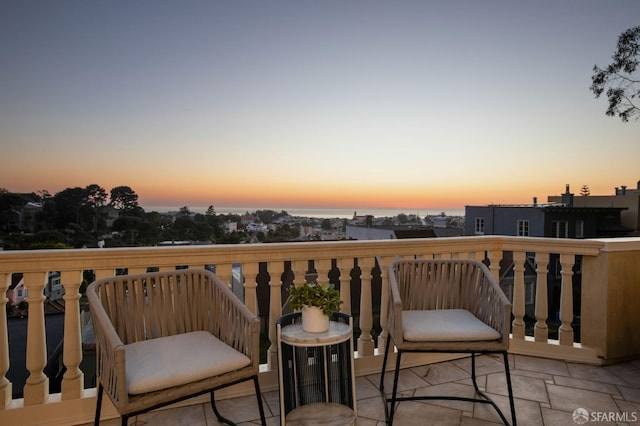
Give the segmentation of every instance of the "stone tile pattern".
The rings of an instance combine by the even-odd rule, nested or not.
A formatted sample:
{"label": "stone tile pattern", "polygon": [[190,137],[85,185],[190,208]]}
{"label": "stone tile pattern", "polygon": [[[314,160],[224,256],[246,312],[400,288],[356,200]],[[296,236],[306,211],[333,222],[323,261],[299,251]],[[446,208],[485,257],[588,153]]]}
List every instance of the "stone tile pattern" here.
{"label": "stone tile pattern", "polygon": [[[511,374],[516,404],[517,423],[524,426],[558,426],[575,425],[573,414],[576,409],[585,408],[591,416],[608,416],[586,424],[609,425],[640,425],[640,360],[609,366],[593,366],[519,355],[510,355]],[[502,424],[494,409],[487,405],[467,402],[430,400],[401,402],[396,412],[394,423],[400,426],[447,425],[476,426]],[[398,388],[403,395],[434,395],[453,394],[473,396],[474,392],[470,377],[470,357],[458,360],[401,370]],[[209,403],[185,407],[151,412],[130,420],[129,424],[163,426],[190,425],[216,426],[221,424],[216,420]],[[358,413],[357,426],[384,426],[384,406],[378,390],[379,374],[356,377]],[[501,356],[486,355],[477,358],[478,383],[498,404],[509,420],[510,414],[503,365]],[[217,405],[221,413],[237,422],[239,426],[252,426],[261,424],[254,396],[219,401]],[[280,425],[278,391],[264,393],[263,397],[268,426]],[[385,376],[385,390],[391,392],[394,375],[389,371]],[[118,420],[101,423],[107,426],[120,424]]]}

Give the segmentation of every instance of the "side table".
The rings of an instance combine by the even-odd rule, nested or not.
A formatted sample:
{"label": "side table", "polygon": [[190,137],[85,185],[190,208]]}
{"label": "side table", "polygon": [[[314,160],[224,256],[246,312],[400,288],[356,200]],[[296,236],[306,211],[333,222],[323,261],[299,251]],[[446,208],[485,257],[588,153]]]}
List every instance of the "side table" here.
{"label": "side table", "polygon": [[310,333],[302,330],[300,311],[282,317],[276,321],[279,367],[280,411],[281,425],[353,425],[357,414],[356,407],[352,323],[351,315],[335,312],[331,318],[328,331],[321,333]]}

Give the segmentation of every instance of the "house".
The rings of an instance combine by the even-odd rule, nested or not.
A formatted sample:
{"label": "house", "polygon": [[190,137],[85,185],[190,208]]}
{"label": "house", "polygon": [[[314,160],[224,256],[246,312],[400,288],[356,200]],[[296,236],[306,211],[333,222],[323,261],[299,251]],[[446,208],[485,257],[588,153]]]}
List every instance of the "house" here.
{"label": "house", "polygon": [[260,223],[251,222],[246,225],[246,231],[249,232],[265,232],[267,228],[266,227],[266,226]]}
{"label": "house", "polygon": [[561,203],[565,201],[570,201],[574,207],[613,207],[622,209],[620,216],[620,225],[631,230],[627,235],[632,236],[640,235],[640,180],[636,185],[636,189],[631,189],[626,186],[616,187],[613,195],[585,195],[575,196],[570,193],[569,185],[566,185],[566,189],[564,194],[557,196],[548,196],[548,202],[553,203]]}
{"label": "house", "polygon": [[238,229],[238,222],[226,221],[223,223],[223,227],[225,231],[225,233],[229,233],[236,232]]}
{"label": "house", "polygon": [[626,227],[621,224],[621,213],[626,207],[577,207],[573,205],[571,194],[566,194],[564,203],[538,204],[536,198],[532,205],[503,205],[465,206],[465,235],[500,235],[563,238],[586,238],[626,236],[633,232],[633,228]]}
{"label": "house", "polygon": [[117,209],[110,205],[106,205],[101,207],[100,208],[100,212],[103,216],[105,220],[106,226],[108,228],[112,228],[114,223],[119,217],[120,210]]}
{"label": "house", "polygon": [[20,215],[20,221],[19,228],[21,231],[30,233],[35,231],[35,226],[37,222],[37,216],[42,212],[43,208],[42,203],[36,202],[27,202],[21,210]]}
{"label": "house", "polygon": [[9,287],[6,292],[6,296],[9,305],[16,306],[26,299],[28,295],[28,291],[24,284],[23,274],[12,274],[11,279],[11,283]]}
{"label": "house", "polygon": [[[24,283],[24,278],[22,273],[13,273],[11,279],[11,284],[5,293],[10,305],[15,306],[19,305],[23,301],[27,299],[28,295],[28,290]],[[50,301],[55,301],[60,299],[64,296],[65,292],[64,288],[60,280],[60,272],[50,272],[44,290],[44,296]]]}

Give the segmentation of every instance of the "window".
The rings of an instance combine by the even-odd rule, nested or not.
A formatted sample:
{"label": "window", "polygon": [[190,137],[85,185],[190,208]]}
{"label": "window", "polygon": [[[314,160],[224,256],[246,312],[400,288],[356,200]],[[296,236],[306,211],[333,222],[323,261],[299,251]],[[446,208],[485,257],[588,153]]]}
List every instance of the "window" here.
{"label": "window", "polygon": [[577,221],[576,222],[576,227],[575,238],[584,238],[584,221],[580,220],[579,220]]}
{"label": "window", "polygon": [[536,282],[534,281],[525,281],[525,304],[528,305],[534,305],[535,303]]}
{"label": "window", "polygon": [[518,220],[518,225],[517,236],[529,236],[529,221],[527,220]]}
{"label": "window", "polygon": [[567,221],[552,221],[551,224],[551,237],[556,238],[568,238],[568,226]]}
{"label": "window", "polygon": [[485,225],[484,218],[482,217],[476,217],[475,222],[475,234],[478,235],[484,235],[485,229]]}

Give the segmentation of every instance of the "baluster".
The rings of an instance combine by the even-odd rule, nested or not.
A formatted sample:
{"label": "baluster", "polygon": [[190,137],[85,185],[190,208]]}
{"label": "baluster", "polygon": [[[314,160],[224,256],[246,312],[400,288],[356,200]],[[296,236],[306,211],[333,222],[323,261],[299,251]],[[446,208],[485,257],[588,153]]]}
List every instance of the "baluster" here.
{"label": "baluster", "polygon": [[284,261],[268,262],[268,269],[270,277],[269,285],[270,289],[269,296],[270,303],[269,314],[269,339],[271,343],[267,353],[267,362],[270,370],[277,370],[277,355],[278,349],[276,341],[277,340],[275,323],[282,315],[282,278],[284,271]]}
{"label": "baluster", "polygon": [[536,255],[536,272],[537,276],[536,287],[536,297],[535,314],[537,320],[534,329],[534,337],[536,342],[541,342],[546,343],[548,339],[548,327],[546,321],[548,317],[547,275],[549,271],[547,271],[549,260],[549,253],[538,252]]}
{"label": "baluster", "polygon": [[301,285],[306,282],[306,274],[308,266],[308,260],[296,260],[291,262],[291,267],[293,274],[293,282],[294,286]]}
{"label": "baluster", "polygon": [[83,389],[83,374],[79,367],[82,359],[82,349],[79,300],[80,298],[79,289],[82,279],[82,271],[62,271],[60,278],[65,290],[63,298],[65,302],[64,333],[63,361],[66,368],[61,386],[63,400],[70,399],[77,399],[81,398]]}
{"label": "baluster", "polygon": [[386,341],[388,337],[388,327],[387,327],[389,295],[388,272],[387,267],[392,258],[389,256],[385,257],[381,255],[378,259],[378,263],[381,271],[381,297],[380,318],[381,332],[377,340],[377,345],[379,353],[382,353],[382,349],[386,346]]}
{"label": "baluster", "polygon": [[46,365],[47,357],[45,325],[44,314],[44,307],[43,303],[45,299],[43,293],[45,284],[48,279],[48,272],[30,272],[24,274],[24,281],[28,294],[27,300],[29,309],[27,332],[26,366],[30,373],[26,381],[24,388],[24,406],[44,404],[48,398],[48,379],[43,371]]}
{"label": "baluster", "polygon": [[561,269],[561,276],[560,315],[561,325],[559,331],[559,341],[560,345],[573,346],[574,334],[571,324],[573,320],[573,288],[572,284],[573,268],[575,260],[574,255],[566,254],[560,254]]}
{"label": "baluster", "polygon": [[315,267],[317,274],[317,283],[325,285],[329,283],[329,272],[331,269],[331,259],[319,259],[314,262],[315,263]]}
{"label": "baluster", "polygon": [[4,314],[0,314],[0,410],[4,410],[10,405],[12,398],[12,383],[6,377],[6,373],[8,372],[10,365],[8,338],[8,331],[6,310],[6,305],[8,300],[6,297],[6,292],[11,283],[11,273],[0,273],[0,311]]}
{"label": "baluster", "polygon": [[95,279],[96,281],[101,279],[110,277],[114,276],[115,272],[113,269],[101,269],[97,270],[94,270],[95,275]]}
{"label": "baluster", "polygon": [[353,258],[338,258],[337,261],[337,266],[340,272],[340,278],[339,276],[340,286],[340,297],[343,302],[341,306],[341,311],[347,314],[351,315],[351,272],[353,265]]}
{"label": "baluster", "polygon": [[374,264],[373,258],[367,257],[358,259],[358,264],[361,270],[361,286],[360,315],[359,322],[361,334],[358,340],[358,353],[359,357],[370,356],[374,354],[374,343],[370,333],[372,328],[372,300],[371,285],[372,275],[371,271]]}
{"label": "baluster", "polygon": [[525,333],[525,325],[523,318],[525,313],[524,292],[525,252],[513,252],[514,269],[513,295],[513,299],[512,303],[514,319],[512,323],[512,330],[513,338],[523,340]]}
{"label": "baluster", "polygon": [[244,302],[247,307],[254,315],[258,315],[257,306],[257,283],[256,279],[258,274],[259,266],[258,262],[243,263],[244,287],[245,292],[244,297]]}
{"label": "baluster", "polygon": [[216,265],[216,275],[230,288],[232,288],[232,269],[233,265],[229,263],[222,264]]}
{"label": "baluster", "polygon": [[502,258],[502,250],[488,250],[489,269],[497,284],[501,283],[500,282],[500,275],[499,277],[500,269],[500,262]]}

